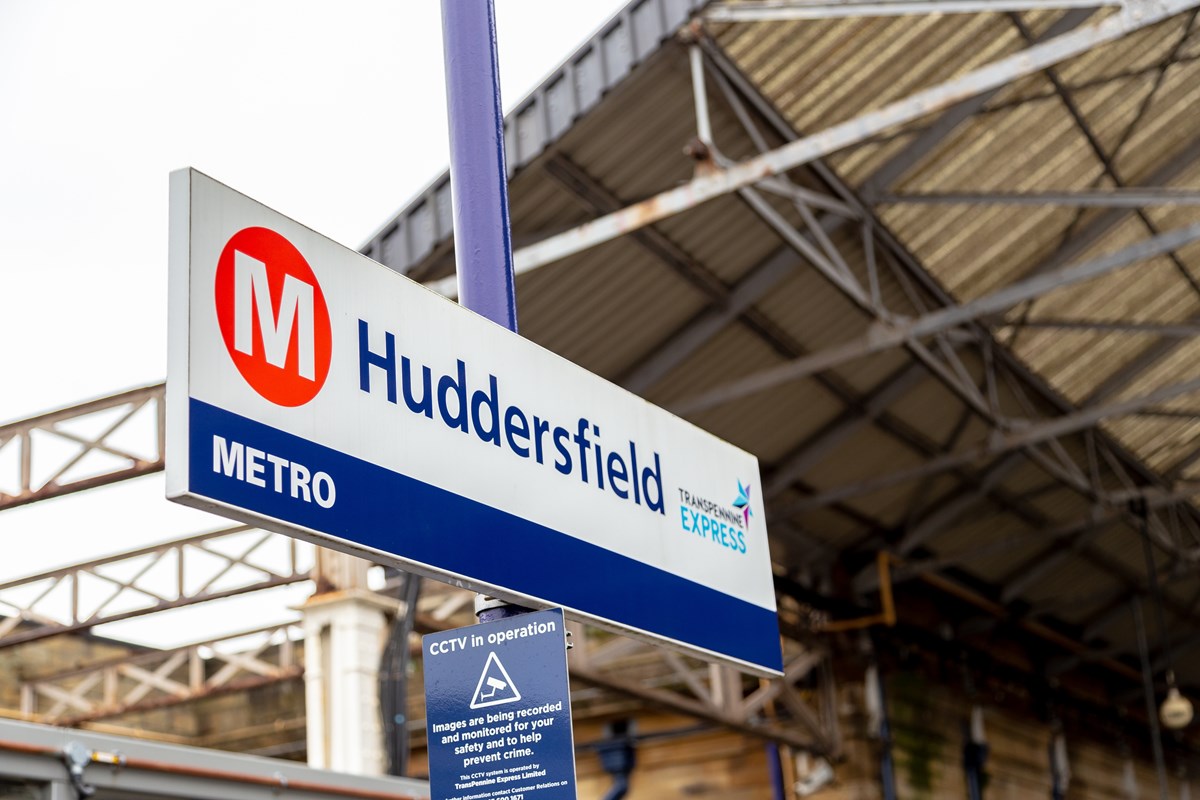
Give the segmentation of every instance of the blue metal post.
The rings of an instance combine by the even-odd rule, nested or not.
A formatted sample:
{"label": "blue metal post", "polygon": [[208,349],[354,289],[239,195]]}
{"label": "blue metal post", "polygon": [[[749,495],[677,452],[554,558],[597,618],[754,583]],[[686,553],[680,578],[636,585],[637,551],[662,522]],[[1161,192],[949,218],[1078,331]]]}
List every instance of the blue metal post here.
{"label": "blue metal post", "polygon": [[460,304],[516,332],[517,328],[502,114],[496,43],[493,0],[441,0],[448,106],[455,252]]}
{"label": "blue metal post", "polygon": [[772,789],[772,800],[786,800],[786,795],[781,755],[778,744],[774,742],[767,742],[766,749],[769,776]]}
{"label": "blue metal post", "polygon": [[[454,238],[459,303],[516,333],[517,326],[502,109],[499,79],[493,0],[441,0],[450,148]],[[477,599],[477,616],[482,623],[528,612],[521,606],[500,604],[479,595]]]}

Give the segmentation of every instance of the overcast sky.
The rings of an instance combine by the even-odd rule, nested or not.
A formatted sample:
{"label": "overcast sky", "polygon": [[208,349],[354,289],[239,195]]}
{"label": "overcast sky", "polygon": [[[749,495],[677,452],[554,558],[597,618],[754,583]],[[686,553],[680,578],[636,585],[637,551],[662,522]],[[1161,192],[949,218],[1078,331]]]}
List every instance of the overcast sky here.
{"label": "overcast sky", "polygon": [[[439,3],[434,0],[122,0],[0,0],[0,423],[161,380],[166,373],[167,195],[169,171],[190,165],[352,248],[360,245],[448,164]],[[6,556],[0,563],[0,583],[32,572],[225,525],[222,520],[166,503],[161,475],[3,513],[0,525]],[[503,100],[510,109],[622,4],[616,0],[496,0]],[[173,633],[179,642],[197,638],[206,624]],[[276,603],[281,613],[296,593]]]}

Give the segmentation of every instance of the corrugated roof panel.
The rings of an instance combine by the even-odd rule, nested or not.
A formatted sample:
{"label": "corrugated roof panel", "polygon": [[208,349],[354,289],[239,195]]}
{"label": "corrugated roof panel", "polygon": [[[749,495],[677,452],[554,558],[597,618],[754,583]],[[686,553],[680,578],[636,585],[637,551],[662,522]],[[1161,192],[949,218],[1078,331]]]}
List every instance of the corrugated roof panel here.
{"label": "corrugated roof panel", "polygon": [[1191,59],[1200,56],[1200,40],[1194,37],[1190,37],[1179,50],[1177,60]]}
{"label": "corrugated roof panel", "polygon": [[1146,571],[1144,565],[1144,552],[1140,535],[1123,520],[1121,524],[1107,526],[1091,543],[1091,548],[1103,556],[1103,560],[1119,573],[1145,583],[1146,579]]}
{"label": "corrugated roof panel", "polygon": [[[921,431],[932,440],[939,443],[946,442],[957,425],[965,405],[950,393],[941,382],[931,377],[924,378],[887,407],[889,413]],[[915,367],[928,377],[928,371],[923,367]]]}
{"label": "corrugated roof panel", "polygon": [[1109,77],[1130,71],[1150,68],[1158,65],[1167,57],[1189,23],[1189,14],[1181,14],[1127,35],[1103,46],[1096,48],[1056,66],[1055,70],[1066,83],[1070,84]]}
{"label": "corrugated roof panel", "polygon": [[994,115],[1003,115],[1018,107],[1025,105],[1032,106],[1039,104],[1061,104],[1061,99],[1057,94],[1053,85],[1046,77],[1044,73],[1034,73],[1013,81],[997,91],[996,95],[986,102],[982,111],[974,115],[975,119],[985,120]]}
{"label": "corrugated roof panel", "polygon": [[872,175],[883,165],[904,151],[918,134],[913,132],[906,132],[886,137],[878,137],[868,142],[849,148],[842,149],[829,157],[827,162],[845,176],[851,185],[861,185],[868,176]]}
{"label": "corrugated roof panel", "polygon": [[[1105,428],[1121,442],[1135,442],[1139,456],[1152,468],[1163,473],[1194,449],[1200,437],[1200,417],[1189,420],[1135,415],[1107,421]],[[1185,399],[1193,410],[1200,401],[1200,391]]]}
{"label": "corrugated roof panel", "polygon": [[[1193,443],[1200,434],[1200,418],[1187,416],[1170,418],[1141,415],[1105,420],[1105,429],[1157,469],[1166,470],[1192,451],[1194,447]],[[1200,377],[1200,342],[1193,340],[1182,344],[1142,375],[1138,382],[1121,393],[1123,397],[1147,394],[1157,387],[1171,387]],[[1192,414],[1200,407],[1200,392],[1192,392],[1155,405],[1149,410],[1160,409]]]}
{"label": "corrugated roof panel", "polygon": [[1053,616],[1076,628],[1084,628],[1089,621],[1107,608],[1107,603],[1112,601],[1112,593],[1110,589],[1101,589],[1094,592],[1081,594],[1060,594],[1055,600],[1053,608]]}
{"label": "corrugated roof panel", "polygon": [[1072,91],[1071,96],[1087,123],[1089,128],[1106,154],[1113,154],[1130,134],[1132,127],[1138,124],[1140,110],[1155,88],[1157,75],[1149,73],[1140,73],[1130,78]]}
{"label": "corrugated roof panel", "polygon": [[1137,127],[1118,157],[1117,163],[1123,175],[1132,182],[1166,160],[1167,155],[1177,152],[1195,140],[1195,110],[1200,100],[1200,60],[1174,65],[1167,70],[1162,85],[1155,93],[1143,120]]}
{"label": "corrugated roof panel", "polygon": [[958,566],[988,583],[998,583],[1039,552],[1046,545],[1031,533],[1027,524],[1018,517],[988,507],[986,511],[966,514],[955,524],[929,540],[926,544],[939,555],[944,557],[967,556]]}
{"label": "corrugated roof panel", "polygon": [[[1003,205],[922,206],[901,204],[885,209],[883,218],[953,294],[963,300],[982,296],[1019,278],[1026,264],[1038,262],[1073,220],[1071,210]],[[1021,191],[1052,182],[1058,190],[1085,189],[1100,173],[1100,163],[1086,151],[1086,140],[1065,112],[1018,109],[1006,115],[1004,130],[964,131],[963,149],[929,164],[906,179],[907,186],[918,186],[923,191]],[[1019,131],[1033,125],[1042,132],[1037,143],[1024,141]]]}
{"label": "corrugated roof panel", "polygon": [[[689,415],[697,424],[757,453],[768,464],[781,457],[837,416],[843,407],[830,392],[812,380],[791,382],[725,406]],[[646,396],[654,402],[668,406],[694,396],[706,390],[779,362],[779,356],[758,337],[740,326],[728,327],[674,371]]]}
{"label": "corrugated roof panel", "polygon": [[[626,241],[616,241],[594,249],[566,263],[550,266],[518,281],[519,317],[523,335],[608,378],[615,377],[645,350],[644,340],[661,341],[705,305],[703,297],[657,260]],[[638,319],[638,335],[633,337],[617,318],[630,319]]]}
{"label": "corrugated roof panel", "polygon": [[1052,292],[1034,301],[1029,319],[1086,320],[1120,320],[1137,323],[1165,323],[1182,322],[1195,313],[1200,305],[1200,295],[1186,283],[1170,259],[1162,257],[1149,261],[1141,261],[1081,284]]}
{"label": "corrugated roof panel", "polygon": [[825,392],[805,383],[796,383],[777,388],[746,399],[737,404],[696,416],[697,424],[757,455],[764,467],[776,463],[795,450],[806,438],[832,421],[841,412],[841,407]]}
{"label": "corrugated roof panel", "polygon": [[1052,481],[1051,475],[1036,462],[1026,458],[1001,481],[998,488],[1006,493],[1017,497],[1042,490]]}
{"label": "corrugated roof panel", "polygon": [[[918,466],[925,459],[910,447],[873,427],[865,427],[854,434],[841,447],[829,454],[809,471],[806,482],[819,491],[855,484],[885,472],[900,471]],[[895,524],[904,518],[916,479],[868,493],[859,494],[846,500],[844,504],[880,520],[885,525]]]}
{"label": "corrugated roof panel", "polygon": [[[972,118],[954,130],[935,154],[910,171],[896,187],[897,191],[1018,190],[1035,185],[1041,179],[1069,169],[1058,165],[1095,161],[1094,156],[1087,152],[1086,141],[1062,103],[1038,102]],[[1025,134],[1035,125],[1040,135],[1032,142]],[[1082,178],[1073,174],[1072,187]]]}
{"label": "corrugated roof panel", "polygon": [[1048,525],[1068,524],[1088,517],[1093,503],[1073,490],[1064,488],[1059,490],[1040,494],[1023,502],[1024,506],[1035,511],[1045,518]]}
{"label": "corrugated roof panel", "polygon": [[1147,367],[1137,380],[1113,395],[1113,400],[1123,400],[1142,395],[1160,387],[1175,385],[1200,376],[1200,340],[1193,338],[1180,340],[1178,345],[1169,354]]}
{"label": "corrugated roof panel", "polygon": [[[912,495],[904,518],[900,523],[905,531],[918,524],[930,515],[937,513],[939,500],[951,496],[962,489],[962,483],[958,475],[948,474],[932,476],[921,488],[921,491]],[[934,540],[930,539],[925,542],[925,547],[931,547]],[[989,508],[986,513],[992,513]]]}
{"label": "corrugated roof panel", "polygon": [[863,535],[863,529],[858,525],[850,521],[846,516],[830,510],[822,509],[816,509],[799,516],[798,521],[803,529],[810,532],[821,540],[839,549],[850,546]]}
{"label": "corrugated roof panel", "polygon": [[1051,378],[1065,396],[1075,403],[1080,403],[1108,377],[1122,367],[1127,360],[1153,341],[1153,337],[1142,334],[1122,333],[1092,333],[1064,330],[1036,330],[1021,334],[1016,349],[1036,371]]}
{"label": "corrugated roof panel", "polygon": [[782,363],[783,357],[759,337],[740,324],[734,324],[724,328],[672,370],[646,395],[655,402],[668,406],[678,403],[721,385],[753,373]]}
{"label": "corrugated roof panel", "polygon": [[[1189,575],[1186,571],[1183,575],[1173,575],[1166,577],[1163,592],[1165,601],[1184,608],[1190,608],[1191,604],[1200,588],[1200,576],[1193,572]],[[1191,625],[1180,620],[1177,614],[1171,614],[1179,623],[1180,628],[1185,629]],[[1168,570],[1169,566],[1163,566],[1164,572]]]}
{"label": "corrugated roof panel", "polygon": [[760,219],[736,197],[726,197],[711,201],[692,213],[676,216],[659,224],[654,227],[675,242],[687,242],[686,251],[728,286],[733,286],[755,267],[787,247],[777,239]]}
{"label": "corrugated roof panel", "polygon": [[745,400],[735,406],[729,405],[688,415],[688,419],[704,429],[758,456],[762,465],[767,467],[783,458],[800,444],[805,437],[794,437],[798,430],[788,422],[797,417],[803,418],[802,429],[807,429],[807,436],[836,416],[840,408],[802,384],[775,388]]}
{"label": "corrugated roof panel", "polygon": [[543,175],[534,175],[527,171],[517,176],[510,184],[510,215],[515,250],[532,240],[537,241],[548,233],[585,223],[594,216],[590,208],[573,194],[569,188],[556,180],[547,180]]}
{"label": "corrugated roof panel", "polygon": [[795,337],[806,350],[810,351],[845,341],[861,334],[866,328],[868,316],[839,292],[831,288],[826,278],[811,267],[806,266],[797,270],[758,303],[758,307]]}
{"label": "corrugated roof panel", "polygon": [[901,349],[891,349],[874,355],[852,360],[830,371],[843,383],[864,396],[868,396],[880,386],[882,382],[902,367],[912,362],[907,352]]}
{"label": "corrugated roof panel", "polygon": [[1112,588],[1113,578],[1110,574],[1091,565],[1083,559],[1074,558],[1064,560],[1054,568],[1049,570],[1030,586],[1021,595],[1021,599],[1036,608],[1050,606],[1059,600],[1068,600],[1082,596],[1097,594]]}
{"label": "corrugated roof panel", "polygon": [[[735,53],[744,71],[757,81],[799,131],[814,131],[850,118],[867,109],[877,108],[1015,50],[1020,45],[1014,29],[1002,16],[978,14],[787,23],[795,33],[781,41],[770,61],[760,64],[746,63]],[[817,34],[817,42],[805,41],[800,30]]]}

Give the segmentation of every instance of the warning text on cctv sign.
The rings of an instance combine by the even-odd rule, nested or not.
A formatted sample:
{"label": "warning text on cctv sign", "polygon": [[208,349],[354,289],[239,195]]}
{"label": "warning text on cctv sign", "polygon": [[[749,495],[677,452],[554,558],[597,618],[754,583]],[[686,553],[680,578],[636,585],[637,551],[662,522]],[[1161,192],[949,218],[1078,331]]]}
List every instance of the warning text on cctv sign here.
{"label": "warning text on cctv sign", "polygon": [[433,656],[471,649],[479,646],[500,644],[518,639],[556,631],[557,627],[554,622],[540,623],[531,623],[519,628],[489,632],[486,636],[471,634],[429,643],[427,647],[429,656]]}
{"label": "warning text on cctv sign", "polygon": [[[534,755],[534,746],[544,738],[541,730],[555,726],[555,715],[563,712],[563,701],[557,701],[531,707],[519,707],[511,710],[483,711],[475,708],[473,715],[431,725],[431,731],[442,745],[454,745],[454,755],[462,757],[462,767],[504,763],[516,759],[524,759]],[[426,652],[432,657],[484,646],[490,646],[557,631],[557,623],[552,622],[533,622],[518,628],[490,631],[485,636],[473,633],[429,643]],[[519,769],[517,777],[535,778],[545,774],[544,770],[538,771],[536,763],[532,769]],[[505,770],[484,776],[502,783]]]}

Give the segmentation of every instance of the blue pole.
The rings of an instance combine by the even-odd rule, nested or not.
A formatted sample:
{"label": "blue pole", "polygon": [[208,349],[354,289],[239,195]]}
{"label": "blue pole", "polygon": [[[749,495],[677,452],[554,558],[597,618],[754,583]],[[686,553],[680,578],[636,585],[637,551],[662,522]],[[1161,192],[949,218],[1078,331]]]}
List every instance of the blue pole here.
{"label": "blue pole", "polygon": [[769,777],[772,790],[772,800],[786,800],[786,796],[781,755],[778,744],[774,742],[767,742],[766,747]]}
{"label": "blue pole", "polygon": [[517,328],[502,114],[496,44],[493,0],[441,0],[448,107],[455,252],[460,304],[515,332]]}
{"label": "blue pole", "polygon": [[[493,0],[441,0],[449,130],[454,239],[459,303],[516,333],[517,326],[502,113]],[[500,603],[481,595],[476,598],[477,617],[484,622],[528,612],[527,608]]]}

